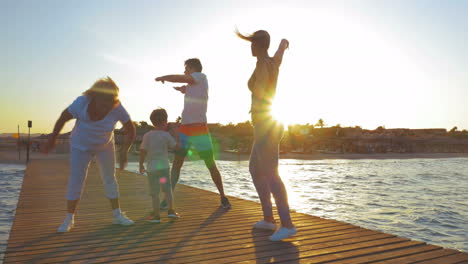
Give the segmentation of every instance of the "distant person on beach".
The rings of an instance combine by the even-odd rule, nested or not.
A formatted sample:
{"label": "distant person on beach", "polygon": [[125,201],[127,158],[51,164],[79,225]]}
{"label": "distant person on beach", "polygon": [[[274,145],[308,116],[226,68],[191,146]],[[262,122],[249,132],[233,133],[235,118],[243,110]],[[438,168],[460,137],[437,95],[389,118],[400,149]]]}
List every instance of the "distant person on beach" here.
{"label": "distant person on beach", "polygon": [[114,215],[113,224],[126,225],[135,224],[120,209],[118,185],[115,176],[115,147],[113,134],[116,123],[120,121],[123,125],[126,135],[124,144],[120,150],[120,169],[124,169],[127,164],[127,155],[130,147],[135,138],[135,127],[129,115],[118,98],[119,88],[109,76],[98,80],[86,91],[73,102],[68,108],[64,110],[55,124],[54,129],[43,151],[48,154],[55,146],[56,139],[66,122],[74,118],[76,122],[71,134],[70,167],[70,175],[68,184],[67,201],[67,215],[62,225],[58,228],[58,232],[68,232],[74,225],[74,217],[77,205],[81,195],[90,162],[95,157],[99,164],[100,172],[106,195],[110,200]]}
{"label": "distant person on beach", "polygon": [[[275,95],[279,70],[285,49],[289,48],[289,43],[286,39],[282,39],[278,49],[273,57],[268,56],[268,50],[270,43],[270,36],[268,32],[263,30],[259,30],[250,35],[244,35],[236,31],[237,36],[250,42],[252,55],[257,58],[256,66],[254,71],[248,82],[248,87],[251,92],[251,108],[250,112],[254,129],[254,141],[249,163],[249,170],[254,184],[260,199],[262,207],[264,219],[254,224],[254,228],[273,230],[277,231],[268,238],[273,241],[279,241],[289,237],[297,233],[296,229],[292,222],[289,210],[289,206],[287,196],[287,192],[278,172],[279,144],[284,132],[284,126],[273,118],[271,112],[271,106]],[[271,199],[271,194],[273,194],[281,222],[281,227],[277,229],[276,222],[273,215]]]}
{"label": "distant person on beach", "polygon": [[[176,141],[167,130],[168,126],[167,120],[168,116],[165,109],[160,108],[153,111],[150,116],[150,120],[155,128],[151,131],[144,134],[140,148],[139,169],[140,173],[147,173],[150,193],[152,196],[152,202],[153,210],[146,218],[147,222],[156,223],[160,223],[160,190],[162,186],[165,193],[165,199],[169,208],[167,217],[175,219],[180,217],[174,210],[174,202],[169,167],[168,149],[172,149],[176,148]],[[144,164],[146,160],[146,168]]]}
{"label": "distant person on beach", "polygon": [[230,202],[225,195],[221,175],[216,165],[211,138],[207,124],[207,117],[206,117],[208,98],[208,81],[206,75],[202,73],[202,65],[199,59],[193,58],[185,61],[185,70],[183,75],[169,75],[158,77],[154,80],[162,82],[186,83],[186,85],[174,88],[184,94],[184,108],[182,114],[181,125],[178,130],[180,141],[180,149],[176,150],[171,172],[172,184],[172,188],[175,188],[180,176],[180,171],[190,146],[193,146],[204,161],[220,194],[221,206],[226,209],[231,208]]}

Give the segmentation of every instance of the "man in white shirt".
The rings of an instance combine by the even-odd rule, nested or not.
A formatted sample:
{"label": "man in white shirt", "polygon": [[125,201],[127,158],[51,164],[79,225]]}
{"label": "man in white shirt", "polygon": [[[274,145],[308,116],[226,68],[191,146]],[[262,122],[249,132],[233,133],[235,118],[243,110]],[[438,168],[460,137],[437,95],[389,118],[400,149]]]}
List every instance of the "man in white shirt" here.
{"label": "man in white shirt", "polygon": [[171,172],[172,188],[174,188],[179,178],[182,165],[190,147],[193,146],[204,161],[210,172],[213,181],[216,185],[221,197],[221,206],[224,208],[231,208],[228,198],[225,196],[223,187],[222,178],[216,164],[213,153],[213,146],[211,140],[211,136],[208,129],[206,116],[208,97],[208,83],[206,75],[202,73],[202,66],[200,60],[196,58],[185,60],[185,70],[183,75],[167,75],[155,78],[155,80],[164,83],[165,81],[179,83],[186,83],[186,85],[174,88],[184,94],[184,109],[182,113],[182,121],[178,131],[181,148],[175,152],[175,156]]}

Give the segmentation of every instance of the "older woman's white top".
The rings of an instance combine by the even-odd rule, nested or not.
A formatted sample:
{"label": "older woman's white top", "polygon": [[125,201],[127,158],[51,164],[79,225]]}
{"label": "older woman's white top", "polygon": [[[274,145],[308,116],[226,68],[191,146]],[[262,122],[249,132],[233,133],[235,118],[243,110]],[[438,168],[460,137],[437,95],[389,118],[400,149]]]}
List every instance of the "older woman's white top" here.
{"label": "older woman's white top", "polygon": [[110,111],[103,119],[95,121],[91,120],[87,111],[91,99],[84,95],[78,97],[68,108],[69,113],[77,120],[71,134],[71,147],[84,151],[94,151],[103,149],[114,145],[114,140],[113,131],[117,122],[127,123],[131,118],[121,103]]}

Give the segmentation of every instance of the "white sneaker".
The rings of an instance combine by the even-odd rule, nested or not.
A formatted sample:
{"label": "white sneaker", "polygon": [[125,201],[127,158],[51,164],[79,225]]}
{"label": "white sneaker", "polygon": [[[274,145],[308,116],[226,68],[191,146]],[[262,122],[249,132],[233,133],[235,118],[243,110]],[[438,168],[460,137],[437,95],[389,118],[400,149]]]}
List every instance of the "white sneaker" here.
{"label": "white sneaker", "polygon": [[57,231],[61,233],[67,232],[71,231],[69,230],[74,227],[74,221],[73,219],[69,219],[67,218],[59,227]]}
{"label": "white sneaker", "polygon": [[133,225],[134,223],[134,221],[133,221],[126,216],[125,213],[122,212],[122,213],[115,217],[114,216],[113,223],[114,224],[122,225],[126,226]]}
{"label": "white sneaker", "polygon": [[254,228],[270,230],[276,230],[276,225],[277,224],[273,223],[263,220],[256,222],[253,226]]}
{"label": "white sneaker", "polygon": [[268,238],[272,241],[280,241],[296,234],[297,232],[296,228],[294,227],[289,229],[285,227],[281,227],[272,235]]}
{"label": "white sneaker", "polygon": [[180,215],[174,211],[172,211],[168,213],[168,218],[176,219],[180,218]]}

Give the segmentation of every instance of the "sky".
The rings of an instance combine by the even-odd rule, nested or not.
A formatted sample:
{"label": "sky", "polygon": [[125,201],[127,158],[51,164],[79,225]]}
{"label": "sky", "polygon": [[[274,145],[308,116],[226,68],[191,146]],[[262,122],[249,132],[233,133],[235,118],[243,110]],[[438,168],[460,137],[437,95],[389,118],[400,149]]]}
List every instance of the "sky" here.
{"label": "sky", "polygon": [[[245,0],[223,1],[151,1],[93,0],[71,1],[0,0],[0,133],[15,132],[19,124],[22,131],[27,130],[27,120],[33,120],[32,133],[50,133],[59,115],[72,101],[101,77],[111,76],[120,88],[120,99],[134,121],[149,121],[149,115],[154,108],[163,107],[168,111],[170,121],[174,121],[182,113],[184,95],[172,89],[176,85],[156,83],[153,78],[163,75],[184,73],[184,60],[195,57],[200,58],[209,81],[208,122],[225,124],[249,121],[250,95],[247,83],[257,61],[251,55],[249,43],[236,37],[233,31],[237,28],[245,34],[261,29],[267,30],[271,36],[270,56],[274,54],[282,38],[289,39],[290,47],[285,53],[281,67],[273,113],[284,123],[315,124],[321,117],[327,125],[358,126],[368,129],[384,126],[388,128],[450,128],[468,129],[468,109],[465,105],[468,97],[468,31],[468,1],[397,0],[303,1],[261,1]],[[74,122],[69,122],[62,132],[71,130]]]}

